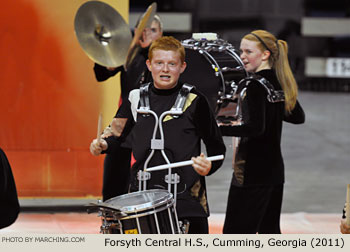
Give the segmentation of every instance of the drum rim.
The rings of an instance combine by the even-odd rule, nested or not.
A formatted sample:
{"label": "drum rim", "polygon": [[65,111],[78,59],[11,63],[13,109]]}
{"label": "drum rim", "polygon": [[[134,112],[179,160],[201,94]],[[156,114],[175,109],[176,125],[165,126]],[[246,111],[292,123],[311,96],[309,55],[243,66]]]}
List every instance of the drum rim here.
{"label": "drum rim", "polygon": [[166,193],[164,196],[151,202],[148,202],[136,205],[130,206],[124,206],[120,208],[117,208],[113,206],[109,206],[110,211],[114,211],[111,209],[115,209],[115,210],[125,214],[130,214],[138,212],[142,212],[151,209],[155,209],[159,207],[160,206],[165,205],[170,206],[174,204],[173,194],[168,192],[167,190],[159,189],[150,189],[152,190],[139,191],[121,195],[110,199],[104,202],[105,205],[111,202],[116,199],[121,200],[132,197],[135,195],[138,195],[146,192],[151,193],[155,193],[159,192],[162,193]]}
{"label": "drum rim", "polygon": [[[174,206],[174,201],[173,201],[169,204],[167,204],[157,208],[154,208],[153,211],[146,211],[138,212],[136,211],[132,212],[132,214],[125,216],[120,217],[120,219],[117,215],[116,218],[117,220],[121,221],[129,219],[134,219],[144,217],[149,215],[153,215],[156,213],[162,212],[163,211],[169,209]],[[148,210],[150,210],[149,208]]]}
{"label": "drum rim", "polygon": [[[247,78],[248,74],[244,67],[244,64],[242,60],[239,55],[239,50],[235,48],[232,44],[225,40],[219,38],[215,40],[209,40],[201,41],[207,43],[205,46],[200,43],[200,41],[193,38],[189,38],[191,39],[186,39],[181,41],[181,43],[184,47],[186,49],[197,51],[201,54],[206,53],[212,56],[211,52],[221,52],[225,51],[229,53],[231,57],[235,59],[238,64],[242,67],[243,73]],[[214,56],[214,60],[217,61],[215,57]],[[209,63],[211,63],[210,60]],[[190,43],[193,42],[192,44]]]}

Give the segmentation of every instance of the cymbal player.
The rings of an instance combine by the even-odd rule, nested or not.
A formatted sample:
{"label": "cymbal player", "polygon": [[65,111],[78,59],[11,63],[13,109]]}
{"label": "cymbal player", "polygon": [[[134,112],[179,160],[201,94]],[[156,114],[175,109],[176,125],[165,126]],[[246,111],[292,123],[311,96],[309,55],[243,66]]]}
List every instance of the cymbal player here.
{"label": "cymbal player", "polygon": [[[151,80],[151,76],[146,66],[146,61],[149,47],[153,41],[162,36],[163,32],[163,27],[161,19],[158,15],[154,15],[152,22],[150,27],[145,28],[137,42],[137,50],[136,54],[126,71],[124,65],[116,68],[102,66],[97,63],[94,66],[94,71],[97,81],[101,82],[106,80],[120,72],[121,94],[121,98],[119,104],[128,98],[129,93],[131,90],[139,87],[141,83],[149,82]],[[104,163],[103,186],[102,193],[104,201],[113,197],[124,194],[127,192],[129,173],[130,173],[131,151],[130,149],[115,145],[105,157]],[[137,28],[142,18],[141,16],[135,26],[134,34],[137,34]],[[102,136],[106,138],[109,134],[107,133]]]}

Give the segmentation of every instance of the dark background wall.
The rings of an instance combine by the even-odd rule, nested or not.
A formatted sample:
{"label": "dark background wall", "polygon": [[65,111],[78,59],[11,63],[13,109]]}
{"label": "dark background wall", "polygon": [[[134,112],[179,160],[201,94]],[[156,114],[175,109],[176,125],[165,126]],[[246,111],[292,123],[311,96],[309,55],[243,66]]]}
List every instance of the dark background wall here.
{"label": "dark background wall", "polygon": [[168,0],[149,1],[130,0],[130,12],[143,12],[152,2],[156,2],[158,6],[158,12],[184,12],[191,13],[192,19],[192,30],[189,32],[164,32],[167,34],[173,35],[179,39],[185,39],[190,38],[192,32],[213,32],[218,34],[220,38],[224,39],[238,47],[241,37],[245,34],[256,29],[266,29],[273,33],[280,39],[286,40],[289,45],[289,54],[291,66],[294,72],[300,88],[303,90],[349,92],[349,78],[324,78],[324,76],[307,76],[305,73],[305,61],[307,57],[350,57],[350,28],[348,34],[343,35],[325,36],[315,36],[306,34],[302,34],[302,24],[303,18],[317,17],[328,18],[343,18],[349,21],[350,15],[350,0],[295,0],[291,1],[275,0]]}

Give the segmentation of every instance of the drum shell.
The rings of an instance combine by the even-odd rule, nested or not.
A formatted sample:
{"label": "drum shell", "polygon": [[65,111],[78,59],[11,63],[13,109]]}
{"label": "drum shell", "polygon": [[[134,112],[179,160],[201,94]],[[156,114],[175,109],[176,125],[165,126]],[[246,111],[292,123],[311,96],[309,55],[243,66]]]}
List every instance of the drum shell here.
{"label": "drum shell", "polygon": [[[101,232],[104,233],[120,233],[129,234],[134,233],[141,234],[164,234],[179,233],[178,227],[178,222],[176,212],[174,205],[174,200],[171,194],[164,190],[154,189],[122,195],[108,200],[103,204],[109,207],[107,208],[101,208],[102,221]],[[129,201],[130,205],[126,205]],[[114,212],[112,208],[116,209]]]}
{"label": "drum shell", "polygon": [[[177,221],[174,214],[173,215],[174,208],[166,208],[161,211],[157,212],[149,212],[145,215],[138,217],[121,219],[119,220],[121,225],[122,233],[127,234],[135,233],[150,234],[168,234],[177,233]],[[139,227],[137,222],[137,221],[139,222]],[[158,229],[157,226],[157,221],[158,223]]]}
{"label": "drum shell", "polygon": [[218,93],[222,88],[222,84],[220,78],[216,77],[214,71],[209,63],[204,56],[199,53],[198,51],[186,48],[186,60],[187,66],[184,72],[180,76],[179,82],[187,83],[193,85],[202,93],[207,97],[209,104],[213,111],[217,110],[216,109],[218,97]]}
{"label": "drum shell", "polygon": [[[232,98],[235,94],[235,88],[237,88],[239,81],[243,79],[247,76],[247,72],[244,70],[244,66],[237,53],[233,48],[229,49],[223,49],[219,50],[217,46],[213,45],[205,50],[187,45],[185,47],[187,68],[185,70],[180,76],[180,81],[186,83],[193,85],[202,93],[207,97],[209,104],[216,116],[220,109],[226,106],[227,102],[223,101],[223,99]],[[235,69],[232,71],[225,71],[226,68]],[[233,102],[233,98],[229,101]]]}

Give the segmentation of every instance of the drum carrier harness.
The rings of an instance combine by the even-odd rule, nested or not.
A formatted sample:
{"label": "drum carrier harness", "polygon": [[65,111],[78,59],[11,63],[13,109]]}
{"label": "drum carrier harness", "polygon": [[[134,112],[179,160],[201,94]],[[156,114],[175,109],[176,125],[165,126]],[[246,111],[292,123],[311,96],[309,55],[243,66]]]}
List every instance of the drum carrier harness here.
{"label": "drum carrier harness", "polygon": [[[151,152],[146,160],[144,164],[144,170],[139,170],[137,177],[139,181],[139,191],[147,189],[147,180],[149,180],[151,176],[150,172],[147,172],[148,164],[152,157],[155,151],[160,151],[163,157],[167,164],[170,164],[170,162],[164,151],[164,135],[162,123],[165,116],[170,115],[177,119],[183,113],[183,109],[188,95],[194,86],[185,83],[181,88],[178,94],[175,102],[171,109],[162,113],[159,118],[155,112],[151,110],[150,106],[149,97],[149,93],[150,83],[147,83],[140,86],[140,97],[139,101],[140,107],[136,111],[136,112],[145,116],[153,115],[155,119],[155,125],[151,141]],[[168,184],[168,190],[171,194],[171,185],[174,184],[174,198],[176,203],[177,184],[181,181],[179,177],[176,173],[172,174],[171,171],[171,167],[168,170],[168,175],[166,175],[165,180]],[[158,128],[160,133],[160,138],[156,138],[156,135]]]}
{"label": "drum carrier harness", "polygon": [[265,78],[261,76],[255,74],[251,74],[251,75],[243,79],[239,82],[235,97],[237,100],[236,114],[235,115],[238,121],[242,121],[242,102],[245,96],[246,91],[249,85],[252,81],[256,81],[260,83],[265,89],[267,93],[267,100],[271,103],[284,102],[285,98],[283,90],[275,90],[275,89],[271,83]]}
{"label": "drum carrier harness", "polygon": [[[155,125],[151,141],[151,152],[147,158],[144,164],[144,169],[139,171],[137,174],[137,178],[139,181],[139,191],[143,190],[147,190],[147,182],[151,177],[151,173],[147,171],[148,164],[153,156],[155,151],[160,151],[163,157],[167,164],[171,164],[164,150],[164,135],[162,123],[165,116],[170,115],[174,118],[179,118],[183,112],[183,109],[189,93],[195,87],[185,83],[181,88],[178,94],[174,104],[170,110],[164,112],[158,117],[156,113],[151,110],[150,106],[149,97],[149,93],[150,83],[147,83],[140,86],[140,96],[139,103],[140,105],[136,112],[145,116],[153,115],[155,121]],[[177,190],[177,185],[180,181],[180,176],[176,173],[172,173],[170,166],[168,169],[168,173],[165,177],[165,180],[168,185],[168,192],[171,193],[171,185],[175,186],[173,192],[174,198],[174,207],[176,206]],[[179,230],[188,229],[186,223],[181,229],[180,226],[181,224],[177,220],[177,229],[182,232]],[[156,138],[158,128],[160,133],[160,138]],[[178,220],[177,214],[175,210],[175,218]],[[135,105],[130,107],[135,108]]]}
{"label": "drum carrier harness", "polygon": [[[239,82],[238,87],[234,96],[237,100],[237,104],[235,113],[234,118],[238,121],[238,125],[242,125],[242,102],[245,96],[246,91],[249,85],[252,81],[256,81],[260,83],[265,89],[267,93],[267,100],[271,103],[284,102],[285,98],[283,90],[275,90],[275,89],[271,83],[265,78],[261,76],[255,74],[251,74],[251,75],[243,79]],[[241,138],[239,137],[233,137],[233,154],[234,152],[233,159],[233,163],[235,160],[235,156],[238,150],[239,145]]]}

